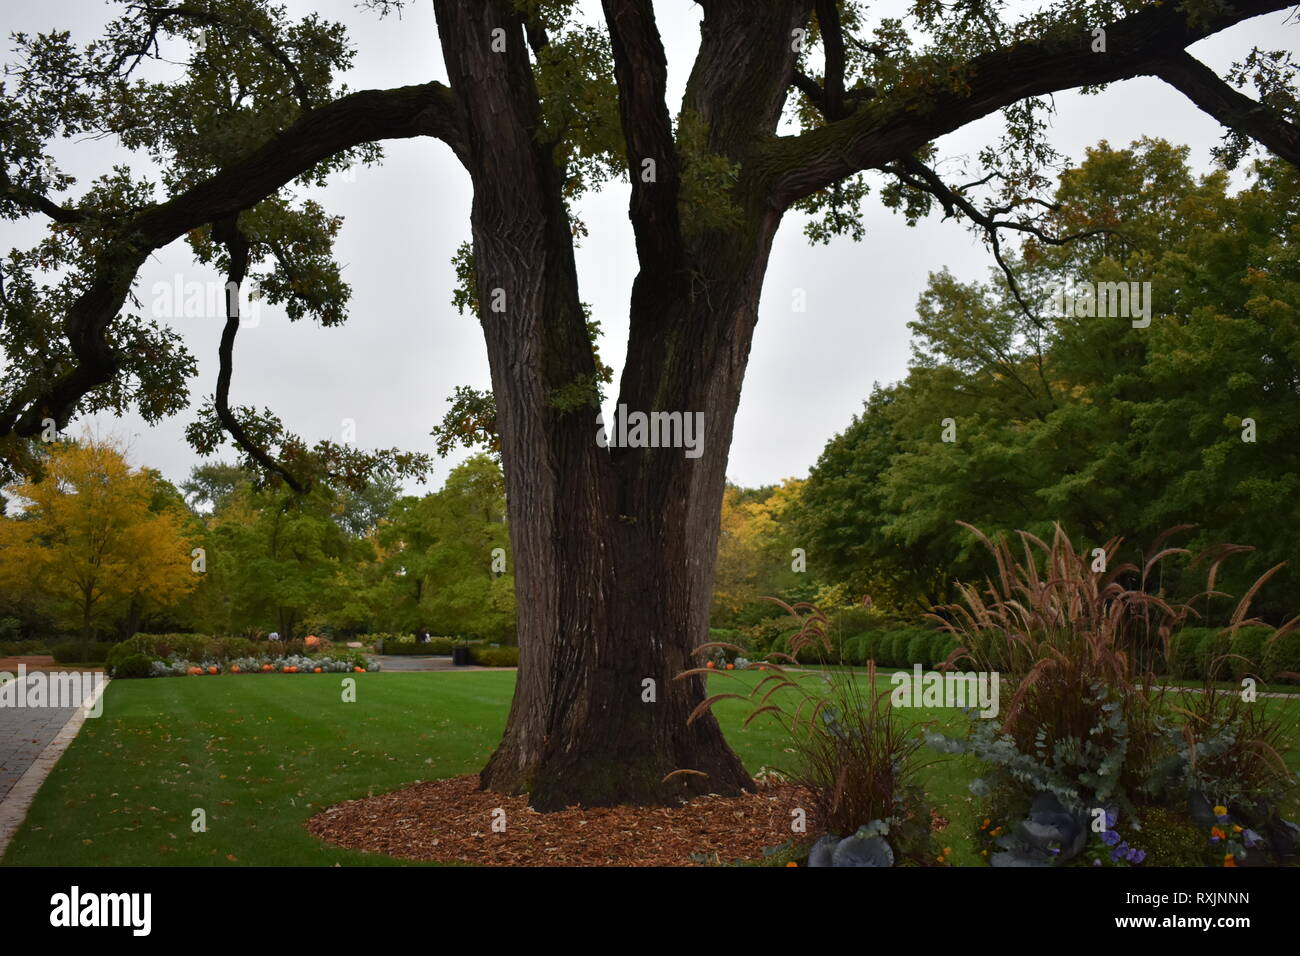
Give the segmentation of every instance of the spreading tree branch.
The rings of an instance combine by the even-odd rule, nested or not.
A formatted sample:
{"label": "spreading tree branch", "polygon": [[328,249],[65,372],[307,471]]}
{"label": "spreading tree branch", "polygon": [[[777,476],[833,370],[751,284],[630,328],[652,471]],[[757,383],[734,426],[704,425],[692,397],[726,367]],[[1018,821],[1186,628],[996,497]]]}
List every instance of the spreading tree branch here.
{"label": "spreading tree branch", "polygon": [[466,150],[463,123],[450,89],[437,82],[416,86],[353,93],[303,114],[300,119],[250,154],[175,197],[149,207],[118,226],[95,258],[86,290],[71,305],[65,327],[76,365],[28,403],[22,413],[11,412],[0,420],[0,438],[13,432],[27,438],[40,432],[44,418],[53,418],[60,429],[66,425],[83,395],[111,380],[121,363],[104,338],[108,327],[124,304],[137,272],[151,253],[193,229],[224,219],[256,204],[329,157],[362,144],[385,139],[430,136],[445,140],[463,160]]}
{"label": "spreading tree branch", "polygon": [[[620,115],[625,139],[632,189],[630,213],[641,263],[658,263],[667,271],[676,269],[681,263],[682,249],[678,203],[680,180],[672,124],[666,102],[667,62],[650,0],[602,0],[610,37],[619,94]],[[643,164],[647,160],[654,161],[654,181],[644,181]]]}
{"label": "spreading tree branch", "polygon": [[1273,110],[1238,91],[1193,56],[1184,51],[1157,64],[1154,73],[1184,94],[1203,110],[1227,127],[1247,135],[1286,161],[1300,168],[1300,128]]}
{"label": "spreading tree branch", "polygon": [[928,142],[1015,102],[1064,90],[1154,74],[1189,45],[1246,19],[1292,6],[1292,0],[1236,0],[1232,4],[1194,18],[1174,3],[1148,7],[1105,27],[1108,52],[1093,52],[1091,30],[1056,32],[1039,41],[1028,40],[980,55],[908,92],[878,98],[837,121],[799,135],[774,138],[750,174],[752,183],[778,208],[786,208],[799,199],[858,172],[884,166],[914,152]]}
{"label": "spreading tree branch", "polygon": [[229,395],[233,369],[233,346],[240,326],[239,303],[239,291],[246,278],[250,260],[250,243],[238,226],[238,215],[232,215],[213,224],[213,240],[225,247],[229,260],[226,290],[226,320],[219,347],[219,367],[214,407],[218,420],[236,443],[255,461],[268,471],[277,474],[296,492],[305,493],[306,487],[249,436],[230,408]]}

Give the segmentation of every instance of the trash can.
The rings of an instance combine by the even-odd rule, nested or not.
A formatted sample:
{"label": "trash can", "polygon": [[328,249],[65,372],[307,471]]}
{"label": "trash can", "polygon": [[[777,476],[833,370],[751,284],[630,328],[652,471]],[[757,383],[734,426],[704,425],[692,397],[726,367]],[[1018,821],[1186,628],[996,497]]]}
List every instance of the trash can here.
{"label": "trash can", "polygon": [[468,666],[472,664],[469,647],[465,645],[457,645],[452,648],[452,660],[453,666]]}

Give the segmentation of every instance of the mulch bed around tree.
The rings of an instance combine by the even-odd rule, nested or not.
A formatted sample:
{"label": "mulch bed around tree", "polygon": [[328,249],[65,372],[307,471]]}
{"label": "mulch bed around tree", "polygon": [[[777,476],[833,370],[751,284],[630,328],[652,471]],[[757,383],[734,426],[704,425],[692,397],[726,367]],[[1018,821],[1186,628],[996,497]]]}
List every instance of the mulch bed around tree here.
{"label": "mulch bed around tree", "polygon": [[[415,860],[469,863],[490,866],[699,866],[698,853],[722,862],[762,859],[763,849],[780,845],[799,835],[792,833],[792,809],[801,808],[808,812],[807,832],[815,832],[808,792],[792,784],[760,785],[758,793],[731,798],[707,794],[675,808],[573,808],[544,814],[528,809],[526,796],[510,797],[479,790],[476,774],[450,779],[419,783],[393,792],[338,804],[307,820],[306,829],[320,839],[347,848]],[[493,812],[499,808],[505,811],[505,832],[493,832]]]}

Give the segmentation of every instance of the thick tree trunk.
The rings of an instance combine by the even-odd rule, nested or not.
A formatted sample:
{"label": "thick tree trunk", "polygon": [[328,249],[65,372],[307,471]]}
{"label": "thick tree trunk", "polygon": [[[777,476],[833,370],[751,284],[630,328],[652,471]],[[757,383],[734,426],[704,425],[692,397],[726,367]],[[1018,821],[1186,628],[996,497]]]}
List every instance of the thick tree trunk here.
{"label": "thick tree trunk", "polygon": [[[534,430],[520,428],[520,417],[537,414],[538,405],[511,401],[519,385],[496,370],[515,368],[494,341],[492,317],[485,318],[502,434],[519,607],[520,665],[517,689],[504,738],[480,777],[483,788],[529,794],[532,807],[547,811],[571,805],[666,804],[700,793],[736,794],[753,783],[710,713],[687,723],[706,693],[704,677],[675,678],[704,661],[692,652],[706,641],[727,456],[769,247],[777,220],[774,214],[743,233],[719,240],[715,252],[704,261],[710,294],[676,303],[646,295],[636,308],[660,310],[659,335],[633,337],[620,395],[631,411],[703,413],[702,455],[692,459],[683,448],[600,449],[595,414],[543,413]],[[551,436],[550,442],[522,438],[526,434]],[[607,434],[616,434],[617,422],[607,422]]]}
{"label": "thick tree trunk", "polygon": [[[597,442],[597,403],[574,409],[572,395],[595,384],[596,363],[577,286],[570,221],[559,171],[546,138],[516,8],[503,1],[474,5],[434,0],[444,57],[465,125],[461,157],[473,179],[474,266],[479,310],[489,357],[505,473],[518,609],[520,660],[515,696],[503,740],[480,776],[483,788],[529,795],[533,808],[549,811],[571,805],[667,804],[701,792],[736,794],[753,783],[710,713],[687,723],[707,692],[703,677],[676,678],[702,661],[691,654],[706,638],[728,449],[770,244],[780,217],[762,188],[747,192],[736,226],[702,235],[678,221],[678,167],[662,93],[662,56],[643,8],[610,2],[616,28],[629,169],[640,171],[645,156],[655,157],[661,177],[653,184],[634,181],[631,211],[641,269],[632,291],[628,355],[618,400],[632,412],[704,415],[702,454],[690,458],[683,447],[604,448]],[[790,31],[807,17],[801,5],[772,4],[767,10],[745,12],[731,5],[707,15],[701,58],[717,67],[692,75],[687,105],[712,132],[709,150],[736,158],[775,129],[788,76],[772,63],[791,63]],[[495,51],[485,41],[500,26],[510,41]]]}

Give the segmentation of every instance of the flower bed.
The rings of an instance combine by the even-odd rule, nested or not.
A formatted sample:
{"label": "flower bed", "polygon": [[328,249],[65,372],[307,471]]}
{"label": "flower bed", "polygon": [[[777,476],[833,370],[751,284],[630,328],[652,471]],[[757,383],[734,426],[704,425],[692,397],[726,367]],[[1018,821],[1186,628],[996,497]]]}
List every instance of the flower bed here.
{"label": "flower bed", "polygon": [[361,655],[317,656],[291,655],[282,658],[244,657],[221,662],[213,660],[193,661],[177,657],[151,660],[147,677],[199,676],[223,674],[248,674],[271,673],[289,674],[306,673],[361,673],[380,670],[378,663]]}

